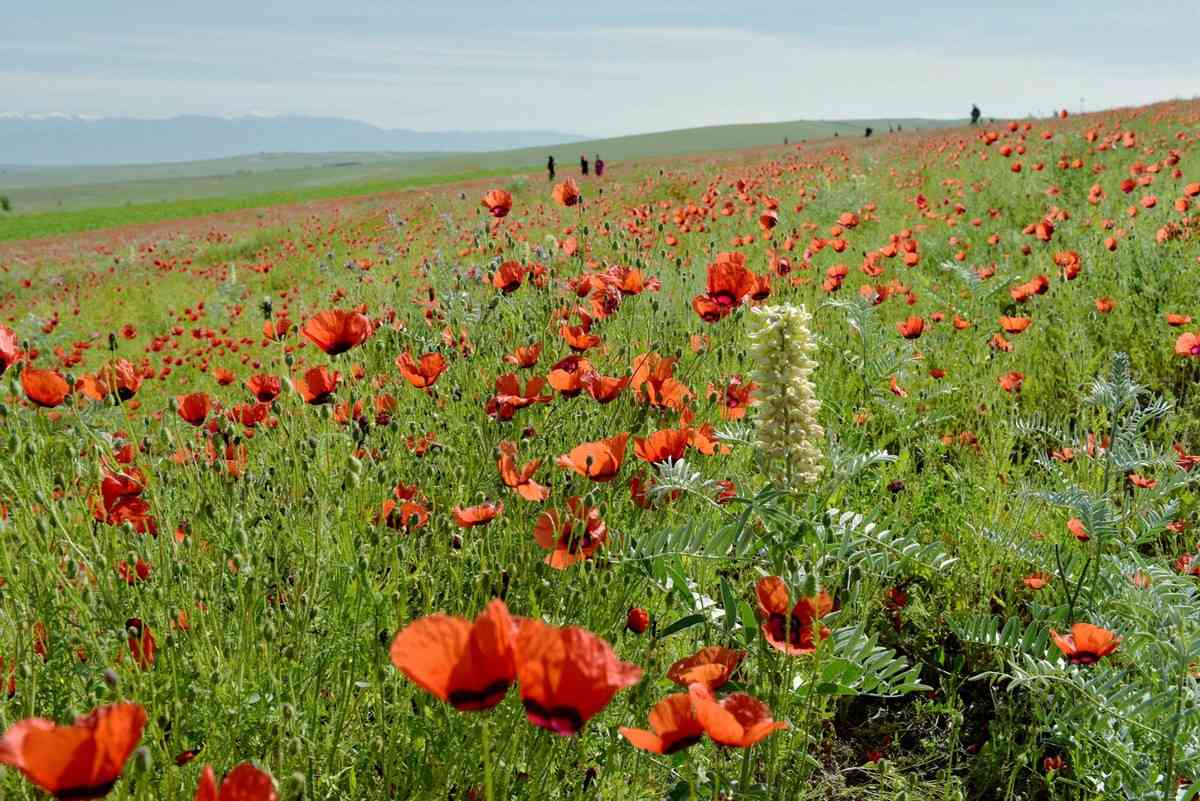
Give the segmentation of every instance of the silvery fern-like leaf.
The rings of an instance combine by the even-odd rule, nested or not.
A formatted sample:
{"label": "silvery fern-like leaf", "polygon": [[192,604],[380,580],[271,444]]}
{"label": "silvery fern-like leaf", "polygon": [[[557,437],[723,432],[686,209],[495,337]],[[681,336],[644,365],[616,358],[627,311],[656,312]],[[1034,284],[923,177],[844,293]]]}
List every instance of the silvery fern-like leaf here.
{"label": "silvery fern-like leaf", "polygon": [[745,423],[731,422],[714,431],[714,437],[721,442],[733,445],[754,445],[756,440],[753,426]]}
{"label": "silvery fern-like leaf", "polygon": [[685,492],[711,498],[719,492],[722,487],[714,480],[704,478],[700,472],[691,467],[685,459],[675,460],[670,459],[658,465],[658,474],[653,486],[648,489],[648,494],[656,499],[675,492]]}

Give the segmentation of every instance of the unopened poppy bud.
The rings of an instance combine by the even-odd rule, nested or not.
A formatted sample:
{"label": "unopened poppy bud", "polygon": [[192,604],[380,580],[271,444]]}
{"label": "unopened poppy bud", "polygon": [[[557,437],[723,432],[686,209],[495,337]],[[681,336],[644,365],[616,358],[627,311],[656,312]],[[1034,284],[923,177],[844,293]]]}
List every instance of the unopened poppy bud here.
{"label": "unopened poppy bud", "polygon": [[140,746],[133,752],[133,762],[136,771],[143,773],[149,772],[152,767],[153,761],[149,749],[144,746]]}
{"label": "unopened poppy bud", "polygon": [[111,689],[116,689],[119,684],[119,676],[112,668],[106,668],[102,674],[102,678],[105,684]]}
{"label": "unopened poppy bud", "polygon": [[[285,798],[299,798],[303,795],[306,784],[306,779],[303,773],[297,771],[291,774],[286,780],[283,785],[283,793]],[[301,745],[298,740],[294,742]]]}
{"label": "unopened poppy bud", "polygon": [[295,707],[289,703],[282,704],[280,709],[281,717],[284,721],[292,721],[295,717]]}

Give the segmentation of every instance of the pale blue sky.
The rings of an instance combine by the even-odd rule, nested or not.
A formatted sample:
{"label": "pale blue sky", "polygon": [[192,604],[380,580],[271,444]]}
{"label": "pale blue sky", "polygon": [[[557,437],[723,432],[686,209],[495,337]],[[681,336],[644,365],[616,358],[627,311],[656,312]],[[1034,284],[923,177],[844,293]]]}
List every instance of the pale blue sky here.
{"label": "pale blue sky", "polygon": [[1013,2],[985,6],[970,2],[775,2],[740,8],[738,0],[678,2],[429,2],[281,0],[48,0],[12,3],[0,25],[0,112],[168,116],[179,114],[305,113],[349,117],[385,126],[420,129],[546,129],[603,135],[711,124],[799,119],[899,116],[958,117],[976,101],[988,116],[1019,116],[1060,107],[1092,109],[1200,94],[1200,4],[1197,0]]}

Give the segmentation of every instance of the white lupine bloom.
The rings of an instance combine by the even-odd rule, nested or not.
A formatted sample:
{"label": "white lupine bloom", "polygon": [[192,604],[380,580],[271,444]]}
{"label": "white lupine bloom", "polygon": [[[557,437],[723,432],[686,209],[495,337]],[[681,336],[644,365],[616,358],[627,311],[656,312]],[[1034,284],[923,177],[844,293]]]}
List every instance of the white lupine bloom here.
{"label": "white lupine bloom", "polygon": [[804,306],[782,305],[752,308],[749,313],[751,353],[755,367],[754,379],[759,385],[757,396],[757,444],[766,469],[772,472],[776,483],[794,490],[818,481],[823,468],[823,456],[818,444],[824,439],[824,432],[818,421],[820,402],[816,397],[811,375],[818,365],[811,355],[816,349],[809,328],[811,316]]}

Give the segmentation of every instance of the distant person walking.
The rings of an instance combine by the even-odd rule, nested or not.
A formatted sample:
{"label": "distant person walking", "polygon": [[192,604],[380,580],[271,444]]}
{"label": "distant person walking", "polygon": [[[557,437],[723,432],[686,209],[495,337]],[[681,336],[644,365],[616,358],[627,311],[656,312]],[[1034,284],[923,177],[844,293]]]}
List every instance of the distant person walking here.
{"label": "distant person walking", "polygon": [[582,176],[588,176],[589,172],[589,163],[585,155],[580,155],[580,168]]}
{"label": "distant person walking", "polygon": [[605,169],[605,163],[597,153],[594,160],[595,175],[598,177],[602,177]]}
{"label": "distant person walking", "polygon": [[981,112],[977,105],[973,104],[971,111],[970,118],[970,124],[973,125],[977,124],[981,116]]}
{"label": "distant person walking", "polygon": [[547,166],[548,176],[549,181],[554,181],[555,177],[555,160],[552,154],[548,158]]}

